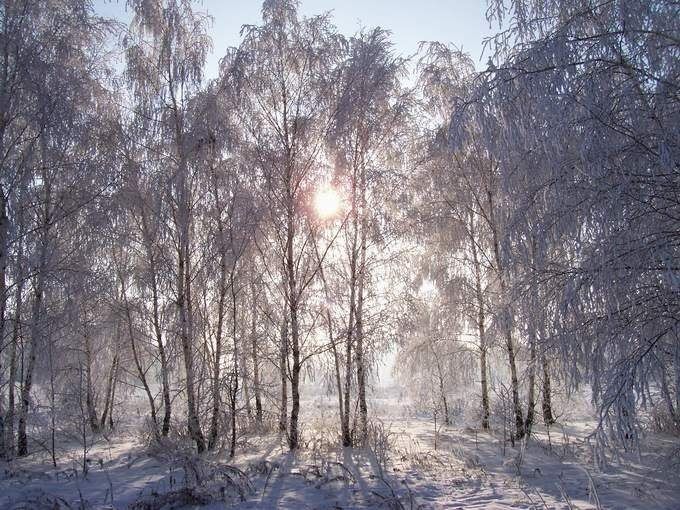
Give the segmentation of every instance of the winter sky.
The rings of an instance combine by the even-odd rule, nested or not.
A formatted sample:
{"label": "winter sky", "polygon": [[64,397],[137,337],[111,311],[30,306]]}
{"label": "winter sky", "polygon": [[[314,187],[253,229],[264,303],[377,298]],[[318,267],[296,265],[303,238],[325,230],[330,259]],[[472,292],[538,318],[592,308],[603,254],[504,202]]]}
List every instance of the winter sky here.
{"label": "winter sky", "polygon": [[[300,11],[305,15],[313,15],[332,10],[334,22],[342,34],[351,35],[357,28],[378,26],[391,30],[396,50],[404,56],[412,55],[417,49],[419,42],[424,40],[450,42],[469,53],[480,70],[488,58],[482,57],[483,39],[492,32],[485,18],[486,0],[301,0]],[[199,3],[214,19],[211,34],[215,46],[207,64],[207,74],[209,78],[216,75],[219,61],[228,47],[238,45],[240,28],[245,24],[256,24],[260,22],[261,0],[203,0]],[[125,7],[126,0],[94,0],[95,8],[99,14],[127,21],[131,11]]]}

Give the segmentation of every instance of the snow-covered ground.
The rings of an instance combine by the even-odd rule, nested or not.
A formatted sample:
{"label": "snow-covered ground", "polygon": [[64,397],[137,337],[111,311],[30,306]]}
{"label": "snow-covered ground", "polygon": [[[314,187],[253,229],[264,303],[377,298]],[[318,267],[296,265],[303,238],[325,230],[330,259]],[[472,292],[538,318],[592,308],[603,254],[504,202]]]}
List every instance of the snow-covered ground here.
{"label": "snow-covered ground", "polygon": [[605,471],[593,467],[590,448],[584,439],[595,423],[587,416],[552,428],[550,433],[541,425],[527,445],[504,444],[502,430],[489,435],[461,425],[435,428],[431,418],[413,413],[407,405],[386,401],[375,403],[382,416],[373,422],[369,449],[345,449],[338,447],[330,401],[318,399],[305,402],[304,448],[295,454],[288,452],[283,439],[278,434],[252,434],[240,439],[237,457],[229,463],[224,451],[198,458],[175,444],[150,448],[134,439],[137,435],[134,426],[107,439],[100,437],[88,453],[88,475],[82,473],[82,450],[75,444],[54,470],[48,453],[38,453],[3,466],[0,484],[0,508],[52,509],[71,508],[233,508],[243,509],[272,508],[314,509],[319,508],[599,508],[680,508],[680,440],[651,434],[644,438],[639,453],[620,454]]}

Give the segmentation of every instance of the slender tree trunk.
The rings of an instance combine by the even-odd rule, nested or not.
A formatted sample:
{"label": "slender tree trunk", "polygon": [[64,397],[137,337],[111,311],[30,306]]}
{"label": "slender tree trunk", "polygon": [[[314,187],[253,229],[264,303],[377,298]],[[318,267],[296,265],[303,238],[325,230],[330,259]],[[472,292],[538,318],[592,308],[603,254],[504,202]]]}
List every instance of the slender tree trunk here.
{"label": "slender tree trunk", "polygon": [[107,383],[105,393],[105,398],[101,416],[99,420],[99,424],[100,430],[104,430],[106,428],[108,415],[109,412],[111,395],[113,382],[113,378],[115,371],[116,357],[113,358],[107,379]]}
{"label": "slender tree trunk", "polygon": [[300,360],[301,358],[297,318],[296,316],[291,322],[295,324],[291,328],[294,333],[291,335],[292,339],[292,353],[293,361],[291,383],[291,394],[292,398],[291,409],[289,435],[289,446],[291,450],[299,448],[299,434],[298,423],[300,404],[300,396],[299,389],[301,366]]}
{"label": "slender tree trunk", "polygon": [[344,408],[341,414],[342,421],[341,425],[342,441],[343,446],[347,447],[352,446],[352,438],[350,425],[351,409],[350,411],[351,395],[352,364],[353,352],[352,348],[354,335],[353,331],[354,327],[354,318],[355,308],[354,304],[355,298],[355,287],[353,283],[350,283],[350,306],[348,328],[345,344],[345,372],[343,404]]}
{"label": "slender tree trunk", "polygon": [[506,327],[505,338],[511,372],[511,388],[513,407],[515,419],[515,435],[516,439],[520,439],[524,437],[525,434],[523,413],[519,397],[519,386],[516,362],[516,354],[511,332],[509,331],[509,327]]}
{"label": "slender tree trunk", "polygon": [[208,443],[208,449],[214,449],[217,443],[221,399],[220,394],[221,368],[222,344],[227,286],[226,281],[227,272],[226,267],[226,253],[222,245],[220,257],[220,282],[218,304],[216,333],[212,377],[212,407],[211,422]]}
{"label": "slender tree trunk", "polygon": [[[336,385],[338,400],[338,408],[341,426],[341,429],[344,433],[345,419],[345,415],[343,407],[343,397],[342,382],[340,364],[340,355],[337,348],[336,341],[333,331],[333,325],[330,307],[325,305],[325,316],[328,333],[328,337],[333,355]],[[324,292],[327,302],[330,300],[330,296],[328,284],[324,272],[321,258],[316,241],[314,240],[314,245],[316,257],[319,267],[319,275],[323,284]]]}
{"label": "slender tree trunk", "polygon": [[[6,212],[6,204],[5,191],[0,185],[0,346],[4,347],[5,339],[7,298],[6,275],[8,262],[9,232],[9,219]],[[5,413],[2,407],[2,399],[0,399],[0,458],[7,458],[7,451],[5,441],[6,437],[5,426]]]}
{"label": "slender tree trunk", "polygon": [[180,342],[183,354],[186,383],[188,428],[189,434],[196,444],[197,452],[202,454],[206,448],[206,442],[200,426],[196,400],[194,364],[194,342],[192,309],[191,242],[191,195],[188,178],[187,157],[185,151],[184,120],[182,110],[175,96],[175,91],[171,84],[170,89],[175,128],[175,148],[177,152],[178,166],[174,182],[175,198],[178,204],[175,221],[178,232],[177,289],[177,299],[176,303],[178,311]]}
{"label": "slender tree trunk", "polygon": [[446,396],[443,373],[441,368],[441,364],[436,354],[432,348],[435,355],[439,385],[440,395],[443,407],[445,421],[445,425],[448,426],[450,425],[450,420],[448,402]]}
{"label": "slender tree trunk", "polygon": [[116,361],[113,381],[113,385],[111,391],[111,397],[109,407],[108,419],[109,425],[109,429],[112,430],[114,429],[114,420],[113,416],[115,404],[115,399],[117,384],[119,379],[120,365],[120,357]]}
{"label": "slender tree trunk", "polygon": [[672,400],[667,379],[666,370],[665,366],[661,366],[660,371],[661,393],[664,400],[666,404],[669,414],[673,423],[674,427],[680,426],[680,420]]}
{"label": "slender tree trunk", "polygon": [[298,286],[293,247],[293,243],[295,236],[293,197],[289,195],[287,217],[287,231],[286,254],[285,260],[287,273],[288,295],[288,301],[290,317],[290,334],[292,359],[291,382],[291,410],[288,435],[288,442],[291,450],[297,449],[299,445],[299,434],[298,423],[300,404],[299,388],[301,367],[301,355],[298,318],[299,302]]}
{"label": "slender tree trunk", "polygon": [[56,453],[56,397],[55,384],[54,361],[54,343],[50,341],[48,350],[49,356],[50,390],[50,449],[53,467],[57,468]]}
{"label": "slender tree trunk", "polygon": [[154,240],[149,229],[148,221],[145,208],[142,204],[140,207],[140,213],[142,225],[142,233],[149,263],[149,267],[152,297],[152,321],[156,344],[159,355],[161,374],[161,386],[164,412],[161,433],[162,437],[167,437],[170,427],[172,408],[170,393],[169,372],[167,357],[163,340],[163,334],[161,325],[158,282],[157,260],[154,248]]}
{"label": "slender tree trunk", "polygon": [[475,282],[475,293],[477,312],[477,318],[476,323],[478,331],[480,355],[481,405],[482,409],[481,426],[482,430],[489,430],[490,407],[488,383],[487,355],[488,349],[486,335],[486,323],[484,294],[482,286],[482,271],[478,252],[474,213],[470,212],[469,217],[469,237],[472,256]]}
{"label": "slender tree trunk", "polygon": [[9,359],[8,402],[6,425],[6,443],[8,457],[12,458],[15,453],[14,436],[15,414],[15,387],[17,379],[18,347],[21,331],[23,304],[23,293],[25,277],[24,271],[23,234],[23,227],[18,241],[16,269],[17,280],[15,292],[15,305],[10,346]]}
{"label": "slender tree trunk", "polygon": [[343,407],[343,396],[340,367],[340,356],[337,349],[336,342],[333,333],[331,314],[328,306],[326,309],[326,316],[329,339],[331,346],[334,360],[335,378],[338,397],[338,408],[341,425],[341,429],[344,433],[343,425],[348,429],[348,421],[347,424]]}
{"label": "slender tree trunk", "polygon": [[524,437],[525,433],[524,426],[524,418],[521,403],[519,397],[519,387],[518,374],[516,362],[516,350],[512,334],[512,313],[506,286],[504,269],[500,252],[500,245],[498,227],[496,223],[493,199],[492,193],[487,190],[487,195],[489,207],[489,211],[488,216],[493,238],[493,243],[494,255],[499,282],[502,303],[504,307],[502,321],[503,330],[511,375],[511,390],[514,416],[515,418],[515,435],[516,439],[520,439]]}
{"label": "slender tree trunk", "polygon": [[257,299],[254,282],[251,280],[250,284],[251,290],[252,307],[251,320],[251,332],[250,336],[251,344],[251,352],[253,367],[253,388],[255,400],[255,419],[257,426],[261,426],[263,421],[263,412],[261,395],[259,369],[259,365],[257,339]]}
{"label": "slender tree trunk", "polygon": [[91,340],[87,331],[84,331],[83,337],[84,341],[85,370],[86,382],[86,408],[89,424],[92,432],[97,433],[100,431],[94,399],[94,392],[92,376],[92,359]]}
{"label": "slender tree trunk", "polygon": [[487,349],[485,346],[480,352],[481,387],[482,395],[482,415],[481,426],[483,430],[490,430],[490,406],[488,390],[488,382],[487,375],[488,371],[487,366]]}
{"label": "slender tree trunk", "polygon": [[230,283],[232,298],[232,330],[233,352],[233,376],[231,388],[231,432],[230,459],[235,456],[237,433],[236,424],[237,426],[237,401],[239,386],[239,353],[237,333],[237,294],[235,289],[234,274],[232,270]]}
{"label": "slender tree trunk", "polygon": [[[242,390],[243,402],[245,407],[248,424],[252,424],[253,418],[252,408],[250,398],[250,386],[249,377],[250,379],[249,369],[247,361],[248,355],[248,350],[244,347],[248,344],[243,340],[243,349],[239,345],[238,353],[240,386]],[[244,339],[250,337],[250,332],[246,335],[242,333]]]}
{"label": "slender tree trunk", "polygon": [[169,372],[167,357],[163,343],[162,334],[158,326],[155,326],[156,330],[156,337],[161,367],[161,375],[163,402],[164,411],[161,431],[161,435],[166,438],[169,433],[171,420],[172,408],[170,393]]}
{"label": "slender tree trunk", "polygon": [[191,297],[190,288],[191,282],[188,255],[188,246],[185,240],[179,253],[178,274],[178,295],[177,304],[179,311],[180,333],[180,341],[182,348],[186,380],[186,384],[189,434],[195,442],[198,453],[203,453],[206,447],[205,440],[201,430],[197,412],[193,350],[193,340],[190,313],[190,301]]}
{"label": "slender tree trunk", "polygon": [[[530,353],[527,402],[527,414],[525,422],[525,431],[527,436],[530,436],[535,419],[536,389],[537,350],[538,336],[541,329],[540,307],[539,298],[540,300],[537,278],[534,270],[532,270],[530,285],[530,299],[532,311],[532,315],[529,319],[528,329]],[[536,243],[533,233],[530,240],[531,244],[531,250],[532,264],[535,268],[537,263],[536,254]]]}
{"label": "slender tree trunk", "polygon": [[346,447],[352,446],[353,440],[350,424],[351,414],[351,386],[354,352],[354,342],[357,337],[356,325],[357,303],[357,275],[359,235],[359,218],[357,194],[356,165],[352,182],[351,214],[352,218],[352,235],[350,249],[349,272],[350,279],[349,284],[350,289],[349,304],[349,312],[345,345],[345,351],[344,408],[340,416],[343,420],[341,424],[342,444]]}
{"label": "slender tree trunk", "polygon": [[535,418],[535,406],[536,366],[537,362],[536,353],[536,345],[537,341],[535,329],[532,327],[529,335],[530,349],[530,357],[528,371],[529,369],[527,404],[527,414],[525,424],[525,432],[527,436],[530,436]]}
{"label": "slender tree trunk", "polygon": [[22,301],[22,289],[23,285],[20,281],[17,286],[15,310],[14,316],[12,337],[10,345],[9,362],[8,401],[7,415],[5,425],[7,454],[8,458],[13,458],[15,454],[14,439],[15,409],[15,388],[17,377],[17,350],[20,328]]}
{"label": "slender tree trunk", "polygon": [[45,206],[39,245],[38,262],[38,270],[35,276],[34,293],[31,316],[29,343],[26,347],[28,356],[24,372],[24,381],[21,390],[21,403],[18,424],[17,449],[18,456],[26,456],[28,452],[27,427],[27,420],[30,403],[30,394],[32,389],[34,372],[39,340],[41,333],[41,323],[43,312],[43,302],[45,290],[45,281],[47,269],[48,248],[51,220],[50,206],[51,202],[51,190],[50,181],[44,174],[43,179],[45,183]]}
{"label": "slender tree trunk", "polygon": [[163,401],[163,422],[161,426],[161,436],[166,438],[170,430],[170,422],[172,418],[172,402],[170,398],[170,390],[168,358],[163,341],[163,329],[161,325],[160,300],[158,286],[158,264],[157,255],[154,249],[154,237],[149,227],[149,220],[144,202],[145,198],[139,193],[139,215],[141,222],[141,232],[148,261],[149,278],[151,286],[151,318],[158,356],[161,366],[161,390]]}
{"label": "slender tree trunk", "polygon": [[357,385],[359,416],[359,426],[358,435],[360,443],[364,444],[367,435],[368,419],[366,395],[366,366],[364,348],[364,335],[363,312],[365,298],[364,293],[366,270],[367,229],[368,229],[365,197],[366,187],[365,178],[362,170],[361,193],[361,232],[360,236],[357,298],[356,309],[356,353],[357,375]]}
{"label": "slender tree trunk", "polygon": [[551,382],[548,361],[544,353],[541,357],[542,370],[543,374],[542,403],[543,420],[545,425],[549,426],[555,423],[555,420],[552,409],[551,394]]}
{"label": "slender tree trunk", "polygon": [[[33,301],[29,343],[27,347],[28,355],[28,359],[25,368],[23,385],[21,389],[21,402],[18,426],[17,451],[18,456],[24,456],[28,454],[27,430],[27,419],[30,403],[30,395],[32,388],[33,380],[40,330],[40,324],[43,308],[42,304],[44,296],[44,270],[37,273],[36,278],[36,284]],[[45,254],[40,258],[45,258]]]}
{"label": "slender tree trunk", "polygon": [[158,290],[156,280],[157,278],[154,266],[152,269],[153,277],[152,275],[153,322],[155,336],[161,367],[161,376],[163,403],[164,411],[161,432],[162,437],[167,437],[170,427],[172,409],[171,408],[171,403],[169,377],[169,370],[167,358],[163,341],[163,337],[160,322]]}
{"label": "slender tree trunk", "polygon": [[[135,328],[129,301],[127,297],[127,289],[125,279],[122,268],[119,265],[118,272],[118,278],[120,282],[120,297],[127,326],[128,336],[133,357],[134,365],[148,401],[151,415],[151,421],[152,431],[156,439],[159,438],[157,414],[156,410],[155,401],[146,377],[146,372],[142,365],[137,346]],[[116,256],[114,250],[114,261]]]}
{"label": "slender tree trunk", "polygon": [[280,400],[280,411],[278,427],[280,432],[287,433],[288,421],[288,414],[287,410],[288,398],[287,392],[288,370],[288,346],[289,342],[288,337],[288,331],[286,315],[284,315],[281,327],[281,334],[280,357],[279,361],[280,367],[280,371],[281,385],[280,389],[281,393]]}
{"label": "slender tree trunk", "polygon": [[154,436],[157,440],[159,437],[157,415],[154,398],[146,377],[146,372],[142,365],[135,338],[135,334],[133,321],[127,297],[124,283],[121,275],[121,292],[124,304],[124,308],[126,319],[130,344],[133,356],[133,360],[138,373],[138,376],[141,382],[149,403]]}
{"label": "slender tree trunk", "polygon": [[243,398],[249,423],[252,423],[253,417],[252,408],[250,398],[250,388],[249,379],[250,375],[246,358],[246,353],[244,350],[240,350],[240,358],[241,383],[243,394]]}
{"label": "slender tree trunk", "polygon": [[104,404],[100,421],[100,429],[102,430],[106,427],[108,415],[111,405],[111,401],[113,397],[114,378],[115,378],[117,367],[119,354],[120,336],[120,321],[117,320],[115,330],[115,350],[111,365],[107,379]]}
{"label": "slender tree trunk", "polygon": [[[215,165],[210,166],[211,171],[210,176],[212,180],[211,192],[214,203],[214,215],[217,227],[216,242],[219,248],[219,289],[215,346],[212,375],[212,411],[208,445],[208,449],[215,448],[217,441],[220,410],[222,400],[220,395],[222,344],[224,329],[224,323],[227,292],[227,277],[233,296],[234,292],[234,274],[236,270],[236,260],[234,263],[229,274],[227,268],[227,257],[228,249],[225,238],[225,226],[223,218],[223,210],[219,192],[220,184]],[[213,151],[211,157],[215,157]]]}
{"label": "slender tree trunk", "polygon": [[530,436],[535,419],[536,393],[536,378],[537,366],[539,362],[537,355],[537,350],[541,333],[544,329],[544,321],[540,298],[537,274],[539,261],[536,252],[536,237],[529,225],[530,234],[531,252],[531,278],[529,283],[531,315],[528,319],[528,330],[530,353],[528,385],[527,412],[525,424],[525,429],[527,436]]}

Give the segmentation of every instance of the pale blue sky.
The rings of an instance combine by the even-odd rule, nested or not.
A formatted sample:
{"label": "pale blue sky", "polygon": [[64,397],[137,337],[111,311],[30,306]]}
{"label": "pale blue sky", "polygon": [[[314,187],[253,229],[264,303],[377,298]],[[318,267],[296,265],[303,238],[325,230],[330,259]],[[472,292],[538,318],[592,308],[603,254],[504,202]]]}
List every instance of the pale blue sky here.
{"label": "pale blue sky", "polygon": [[[430,40],[453,43],[470,53],[478,68],[485,67],[486,57],[481,59],[483,39],[492,33],[485,18],[486,0],[301,0],[300,9],[304,15],[312,15],[332,10],[335,24],[343,35],[351,35],[361,26],[370,27],[379,26],[392,31],[396,51],[406,56],[416,52],[419,41]],[[226,47],[238,45],[240,27],[244,24],[257,24],[260,20],[261,0],[203,0],[197,3],[197,9],[203,9],[213,16],[214,22],[211,32],[214,48],[207,64],[207,77],[216,76],[218,60],[224,55]],[[125,7],[125,0],[95,0],[94,5],[99,14],[127,21],[129,15]]]}

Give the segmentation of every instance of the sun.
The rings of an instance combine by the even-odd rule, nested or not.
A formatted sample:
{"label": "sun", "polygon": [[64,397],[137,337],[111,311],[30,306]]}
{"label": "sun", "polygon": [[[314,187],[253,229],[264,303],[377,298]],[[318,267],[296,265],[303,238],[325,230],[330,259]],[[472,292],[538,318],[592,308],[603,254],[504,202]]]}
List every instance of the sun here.
{"label": "sun", "polygon": [[332,217],[336,215],[340,209],[341,205],[341,199],[337,191],[328,185],[327,187],[321,188],[316,191],[314,198],[314,208],[318,217],[324,219]]}

